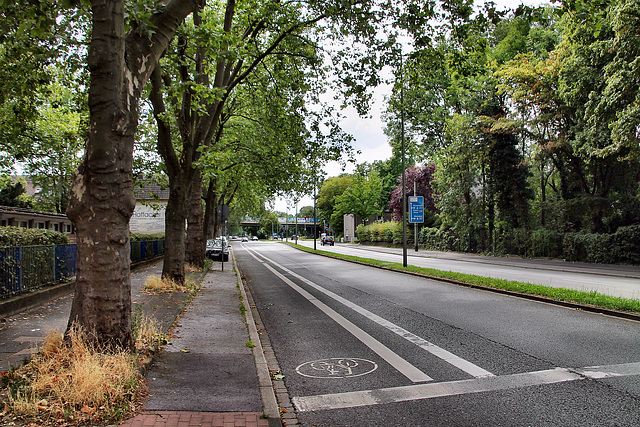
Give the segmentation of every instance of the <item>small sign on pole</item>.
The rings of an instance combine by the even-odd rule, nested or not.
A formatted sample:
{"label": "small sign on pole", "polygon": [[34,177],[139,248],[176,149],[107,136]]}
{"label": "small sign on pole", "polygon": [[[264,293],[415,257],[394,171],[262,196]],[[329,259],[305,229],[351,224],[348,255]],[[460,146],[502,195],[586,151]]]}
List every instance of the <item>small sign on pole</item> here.
{"label": "small sign on pole", "polygon": [[409,223],[424,223],[424,196],[408,196],[409,206]]}

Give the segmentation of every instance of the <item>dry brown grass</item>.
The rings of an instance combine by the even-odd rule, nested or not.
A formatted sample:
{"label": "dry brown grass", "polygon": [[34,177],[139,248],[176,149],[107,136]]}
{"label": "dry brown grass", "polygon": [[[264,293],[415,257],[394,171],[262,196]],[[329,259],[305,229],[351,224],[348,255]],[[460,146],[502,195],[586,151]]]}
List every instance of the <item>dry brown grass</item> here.
{"label": "dry brown grass", "polygon": [[166,335],[161,330],[161,325],[157,320],[148,317],[140,312],[138,320],[137,318],[134,332],[135,336],[135,345],[139,353],[146,353],[155,351],[160,347],[166,343]]}
{"label": "dry brown grass", "polygon": [[[127,414],[132,414],[141,403],[146,393],[146,384],[141,374],[139,356],[121,351],[106,351],[88,343],[82,331],[75,329],[70,332],[67,342],[59,331],[49,333],[39,350],[28,363],[15,370],[4,375],[7,394],[4,411],[0,417],[0,425],[11,421],[24,420],[40,425],[72,426],[79,425],[102,425],[123,419]],[[164,342],[164,335],[160,334],[157,322],[145,318],[140,321],[136,331],[136,345],[144,353],[147,348],[156,348]]]}
{"label": "dry brown grass", "polygon": [[185,267],[185,273],[195,273],[200,272],[203,270],[192,264],[186,263],[184,269]]}
{"label": "dry brown grass", "polygon": [[187,292],[187,286],[181,285],[178,284],[169,278],[162,279],[160,276],[149,276],[146,281],[144,287],[144,292],[166,293],[183,292]]}

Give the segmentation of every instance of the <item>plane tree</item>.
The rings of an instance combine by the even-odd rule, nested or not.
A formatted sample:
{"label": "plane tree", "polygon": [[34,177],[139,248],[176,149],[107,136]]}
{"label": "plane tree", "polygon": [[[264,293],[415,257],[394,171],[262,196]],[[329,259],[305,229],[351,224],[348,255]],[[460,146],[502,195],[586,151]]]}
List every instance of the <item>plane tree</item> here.
{"label": "plane tree", "polygon": [[[347,33],[354,37],[364,36],[369,44],[375,36],[374,28],[376,11],[374,1],[337,1],[327,2],[311,1],[291,3],[253,2],[238,2],[230,0],[216,7],[206,8],[195,14],[170,45],[166,56],[152,78],[152,99],[159,129],[159,151],[163,156],[169,176],[170,199],[167,209],[167,240],[172,262],[164,264],[163,276],[170,276],[179,282],[183,280],[183,259],[196,265],[202,264],[204,255],[205,222],[201,199],[203,194],[212,194],[202,189],[203,181],[199,161],[204,152],[217,149],[215,143],[221,132],[225,104],[233,98],[233,94],[248,78],[271,57],[279,57],[273,64],[289,71],[299,69],[321,74],[325,71],[319,56],[321,34],[337,38]],[[349,49],[345,47],[337,53],[344,78],[349,96],[366,98],[366,82],[375,83],[378,58],[373,53],[353,71],[354,57],[348,55]],[[179,240],[183,234],[182,218],[187,218],[186,256],[180,255],[183,251]],[[319,135],[326,130],[326,124],[310,123],[311,132]],[[297,89],[307,93],[311,90],[304,84]],[[309,157],[320,157],[322,153],[316,149]],[[326,132],[335,135],[335,131],[330,127]],[[351,68],[343,65],[350,60]]]}
{"label": "plane tree", "polygon": [[87,61],[90,78],[88,98],[90,128],[84,154],[73,181],[70,204],[67,214],[76,228],[78,254],[75,292],[69,319],[68,329],[76,324],[84,328],[97,342],[128,349],[133,347],[131,327],[131,299],[129,221],[135,206],[132,177],[133,150],[139,115],[139,102],[146,83],[177,29],[188,15],[202,6],[202,2],[194,0],[172,0],[150,4],[154,6],[138,16],[126,12],[124,0],[91,0],[90,5],[92,26]]}

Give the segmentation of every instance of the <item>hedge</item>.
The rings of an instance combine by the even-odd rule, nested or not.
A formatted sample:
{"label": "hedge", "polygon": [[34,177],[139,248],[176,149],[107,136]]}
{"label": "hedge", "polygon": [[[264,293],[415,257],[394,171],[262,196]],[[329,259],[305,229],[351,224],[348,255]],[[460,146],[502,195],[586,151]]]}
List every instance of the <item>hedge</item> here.
{"label": "hedge", "polygon": [[[556,231],[543,229],[534,230],[516,229],[503,232],[496,232],[495,241],[491,248],[485,248],[495,255],[515,255],[532,258],[556,258],[582,262],[605,264],[629,264],[640,265],[640,225],[621,227],[613,234],[579,233],[561,233]],[[425,249],[441,251],[472,252],[477,247],[476,236],[457,233],[453,230],[423,227],[419,234],[419,242]],[[398,244],[402,243],[402,223],[391,221],[358,226],[356,233],[360,242]],[[413,241],[413,231],[410,226],[407,231],[407,239]]]}
{"label": "hedge", "polygon": [[68,237],[63,233],[55,231],[43,229],[16,227],[10,226],[6,227],[0,227],[0,246],[25,246],[48,245],[62,245],[70,243]]}

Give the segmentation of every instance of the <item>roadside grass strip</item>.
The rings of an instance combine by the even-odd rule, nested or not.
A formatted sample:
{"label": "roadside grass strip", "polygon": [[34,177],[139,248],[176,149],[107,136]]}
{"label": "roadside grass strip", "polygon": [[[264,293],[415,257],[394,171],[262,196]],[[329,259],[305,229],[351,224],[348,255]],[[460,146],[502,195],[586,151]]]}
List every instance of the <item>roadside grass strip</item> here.
{"label": "roadside grass strip", "polygon": [[606,295],[593,291],[580,291],[571,289],[550,287],[534,284],[493,278],[408,265],[406,268],[401,263],[397,263],[353,256],[313,249],[298,245],[288,244],[297,249],[334,258],[365,264],[387,269],[411,273],[429,278],[446,280],[461,285],[468,285],[494,289],[546,298],[552,300],[572,303],[629,313],[640,314],[640,300]]}

